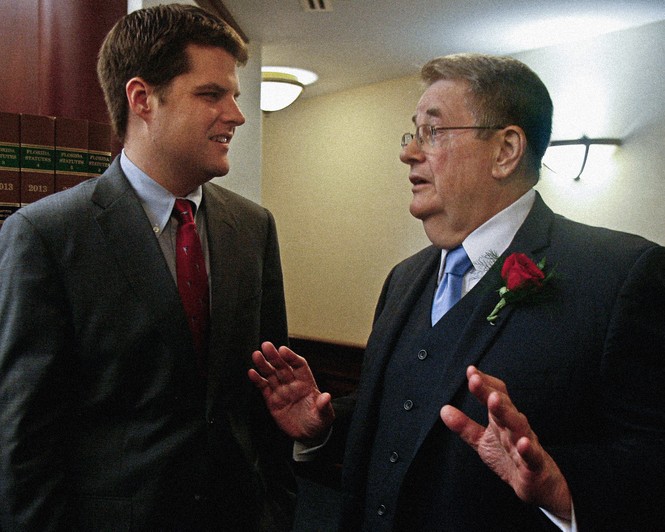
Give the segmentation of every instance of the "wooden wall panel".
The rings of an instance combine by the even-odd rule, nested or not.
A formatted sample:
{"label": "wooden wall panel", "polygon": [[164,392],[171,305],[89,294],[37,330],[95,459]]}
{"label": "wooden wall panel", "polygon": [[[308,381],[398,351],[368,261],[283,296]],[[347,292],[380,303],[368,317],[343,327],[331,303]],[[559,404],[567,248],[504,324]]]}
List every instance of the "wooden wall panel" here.
{"label": "wooden wall panel", "polygon": [[2,23],[0,34],[0,110],[8,112],[26,112],[34,114],[41,114],[39,87],[39,39],[38,10],[39,0],[13,0],[0,3],[0,19]]}
{"label": "wooden wall panel", "polygon": [[3,22],[3,28],[0,34],[0,70],[2,74],[0,85],[0,110],[5,111],[82,118],[102,122],[108,122],[103,96],[96,77],[96,59],[98,50],[105,35],[116,21],[127,12],[127,0],[11,0],[0,4],[0,18]]}

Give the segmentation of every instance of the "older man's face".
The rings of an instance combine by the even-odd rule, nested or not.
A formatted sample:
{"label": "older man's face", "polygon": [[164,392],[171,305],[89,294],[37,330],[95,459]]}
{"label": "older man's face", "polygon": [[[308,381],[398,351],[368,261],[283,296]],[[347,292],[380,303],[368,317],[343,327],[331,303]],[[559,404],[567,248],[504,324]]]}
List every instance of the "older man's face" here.
{"label": "older man's face", "polygon": [[[492,176],[492,167],[497,147],[492,136],[478,138],[478,131],[461,129],[437,132],[433,147],[425,143],[421,148],[415,140],[401,150],[400,160],[410,166],[409,179],[412,184],[413,197],[410,207],[411,214],[422,221],[428,237],[438,247],[452,248],[461,243],[466,236],[492,216],[494,187]],[[428,125],[442,127],[487,125],[478,124],[467,107],[467,86],[465,81],[440,80],[431,85],[425,92],[418,103],[414,120],[415,126]]]}

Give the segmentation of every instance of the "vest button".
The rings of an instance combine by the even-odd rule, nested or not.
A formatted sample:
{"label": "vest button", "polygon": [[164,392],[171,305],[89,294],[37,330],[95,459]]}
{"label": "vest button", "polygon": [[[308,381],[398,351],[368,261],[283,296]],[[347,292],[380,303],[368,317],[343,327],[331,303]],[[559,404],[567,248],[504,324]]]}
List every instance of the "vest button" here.
{"label": "vest button", "polygon": [[377,510],[377,515],[381,516],[385,515],[387,510],[385,506],[386,505],[380,505]]}
{"label": "vest button", "polygon": [[394,450],[391,454],[389,459],[391,463],[395,463],[397,462],[399,458],[399,454],[395,451]]}
{"label": "vest button", "polygon": [[411,400],[406,400],[403,405],[403,408],[408,411],[412,409],[413,407],[413,401]]}
{"label": "vest button", "polygon": [[420,360],[424,360],[427,358],[428,354],[426,350],[420,350],[417,355],[418,359]]}

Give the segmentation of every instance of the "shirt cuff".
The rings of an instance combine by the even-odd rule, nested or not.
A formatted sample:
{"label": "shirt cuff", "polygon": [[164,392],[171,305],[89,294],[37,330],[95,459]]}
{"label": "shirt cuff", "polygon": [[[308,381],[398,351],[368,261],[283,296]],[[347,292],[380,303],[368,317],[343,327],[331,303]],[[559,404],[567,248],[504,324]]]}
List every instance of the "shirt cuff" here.
{"label": "shirt cuff", "polygon": [[559,517],[553,514],[542,508],[540,508],[543,513],[561,530],[564,532],[578,532],[578,529],[576,523],[573,501],[571,499],[571,520],[567,520]]}
{"label": "shirt cuff", "polygon": [[327,436],[321,444],[313,446],[311,446],[299,441],[294,441],[293,454],[293,460],[297,462],[309,462],[314,460],[318,454],[318,452],[326,445],[330,438],[332,433],[332,426],[328,432]]}

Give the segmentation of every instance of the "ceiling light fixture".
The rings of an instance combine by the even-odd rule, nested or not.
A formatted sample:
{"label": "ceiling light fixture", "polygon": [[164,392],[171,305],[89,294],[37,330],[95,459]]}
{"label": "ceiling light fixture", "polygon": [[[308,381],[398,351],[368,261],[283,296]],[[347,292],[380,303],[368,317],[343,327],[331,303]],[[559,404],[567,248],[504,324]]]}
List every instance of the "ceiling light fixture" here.
{"label": "ceiling light fixture", "polygon": [[287,107],[293,103],[301,94],[305,86],[311,84],[319,78],[314,73],[304,70],[285,67],[269,67],[262,67],[262,73],[260,107],[262,111],[271,112],[277,111]]}

